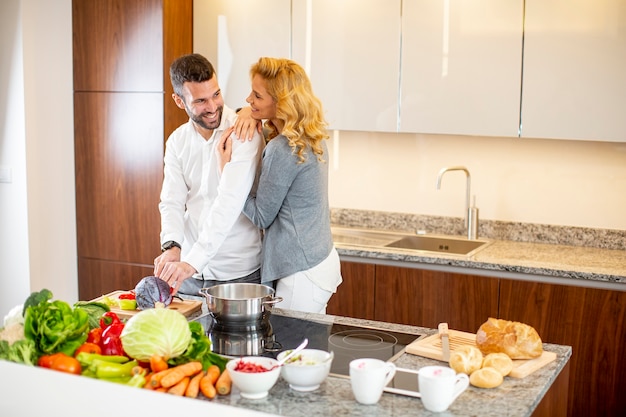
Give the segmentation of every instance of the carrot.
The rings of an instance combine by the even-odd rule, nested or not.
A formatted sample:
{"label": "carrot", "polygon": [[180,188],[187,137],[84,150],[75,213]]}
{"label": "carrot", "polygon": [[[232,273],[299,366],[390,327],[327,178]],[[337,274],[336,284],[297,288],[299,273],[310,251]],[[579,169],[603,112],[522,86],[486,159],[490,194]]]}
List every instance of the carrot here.
{"label": "carrot", "polygon": [[211,384],[215,385],[220,375],[220,368],[216,365],[210,365],[207,369],[206,374],[207,372],[207,376],[210,376]]}
{"label": "carrot", "polygon": [[167,393],[179,396],[183,396],[188,386],[190,381],[190,377],[186,376],[185,375],[179,382],[172,386],[168,388]]}
{"label": "carrot", "polygon": [[212,381],[213,377],[207,373],[205,376],[204,375],[200,381],[200,383],[199,388],[203,395],[209,399],[213,399],[215,397],[217,393]]}
{"label": "carrot", "polygon": [[151,372],[146,375],[146,381],[143,388],[151,390],[154,390],[154,386],[152,384],[152,378],[154,374],[155,373]]}
{"label": "carrot", "polygon": [[167,392],[167,388],[159,386],[159,387],[154,389],[155,391],[160,392]]}
{"label": "carrot", "polygon": [[226,395],[230,393],[231,389],[232,381],[229,373],[227,369],[224,370],[218,379],[215,385],[217,392],[221,395]]}
{"label": "carrot", "polygon": [[201,379],[203,378],[205,374],[204,371],[200,371],[193,377],[191,379],[187,388],[185,392],[185,397],[195,398],[198,396],[200,383]]}
{"label": "carrot", "polygon": [[202,370],[202,363],[198,361],[193,361],[173,367],[161,380],[161,385],[167,388],[171,387],[179,382],[186,377],[190,377]]}
{"label": "carrot", "polygon": [[154,373],[153,374],[150,380],[150,382],[153,388],[157,388],[161,387],[161,381],[167,374],[171,372],[174,368],[170,368],[163,371],[158,372]]}
{"label": "carrot", "polygon": [[131,375],[134,375],[141,374],[145,375],[147,371],[146,368],[140,367],[142,366],[136,365],[138,366],[134,366],[131,370]]}
{"label": "carrot", "polygon": [[163,357],[157,354],[155,354],[151,356],[150,361],[150,367],[153,372],[157,372],[165,370],[169,368],[168,364]]}

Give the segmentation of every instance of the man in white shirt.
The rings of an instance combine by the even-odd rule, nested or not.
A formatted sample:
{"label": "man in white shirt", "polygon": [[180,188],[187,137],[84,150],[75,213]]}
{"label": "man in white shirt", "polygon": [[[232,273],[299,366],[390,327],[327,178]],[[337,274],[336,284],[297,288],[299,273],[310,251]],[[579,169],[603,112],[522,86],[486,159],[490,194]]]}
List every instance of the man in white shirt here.
{"label": "man in white shirt", "polygon": [[234,141],[231,163],[221,172],[215,148],[224,130],[233,125],[237,116],[235,111],[225,106],[215,72],[210,62],[197,53],[179,57],[170,67],[170,76],[174,92],[172,96],[177,106],[186,111],[190,119],[171,134],[166,143],[164,177],[160,205],[162,254],[155,259],[154,275],[168,282],[175,292],[198,296],[201,288],[224,282],[247,282],[260,283],[261,241],[260,231],[241,211],[254,183],[264,144],[262,137],[255,129],[251,141]]}

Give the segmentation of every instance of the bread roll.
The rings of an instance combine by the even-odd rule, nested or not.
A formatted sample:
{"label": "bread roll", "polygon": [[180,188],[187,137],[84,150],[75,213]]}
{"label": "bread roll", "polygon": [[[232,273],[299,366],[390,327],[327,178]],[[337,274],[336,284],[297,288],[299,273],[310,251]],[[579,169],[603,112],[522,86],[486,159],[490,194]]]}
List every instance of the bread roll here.
{"label": "bread roll", "polygon": [[490,318],[481,325],[476,335],[476,344],[483,354],[496,353],[500,352],[505,353],[512,359],[531,359],[541,356],[543,351],[542,342],[538,334],[534,328],[526,324],[518,322],[500,319]]}
{"label": "bread roll", "polygon": [[470,345],[462,345],[453,350],[450,354],[449,366],[458,373],[464,373],[468,375],[481,368],[483,360],[483,356],[480,350],[474,346]]}
{"label": "bread roll", "polygon": [[490,367],[495,369],[500,372],[503,377],[509,374],[513,368],[513,362],[511,358],[507,354],[503,353],[491,353],[484,356],[482,367]]}
{"label": "bread roll", "polygon": [[495,369],[490,367],[484,367],[474,372],[470,376],[470,384],[476,387],[483,388],[493,388],[498,386],[502,384],[503,380],[502,374]]}

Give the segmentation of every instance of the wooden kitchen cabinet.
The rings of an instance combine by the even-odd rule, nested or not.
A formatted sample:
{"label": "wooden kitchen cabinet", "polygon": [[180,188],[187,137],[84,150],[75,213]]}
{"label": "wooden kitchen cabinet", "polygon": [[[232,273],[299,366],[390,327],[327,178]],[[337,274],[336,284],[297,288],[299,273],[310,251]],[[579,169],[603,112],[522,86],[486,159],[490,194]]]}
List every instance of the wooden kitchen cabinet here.
{"label": "wooden kitchen cabinet", "polygon": [[327,313],[333,315],[364,319],[374,319],[375,283],[375,265],[367,263],[347,262],[341,261],[341,270],[343,281],[329,301],[327,308]]}
{"label": "wooden kitchen cabinet", "polygon": [[487,318],[498,316],[498,301],[499,279],[401,267],[376,265],[375,316],[375,320],[435,328],[442,322],[447,322],[451,329],[474,333]]}
{"label": "wooden kitchen cabinet", "polygon": [[152,273],[153,260],[159,253],[160,216],[158,210],[159,196],[163,173],[163,155],[165,139],[176,127],[187,120],[187,114],[176,107],[172,99],[168,68],[173,59],[192,50],[191,24],[192,0],[72,0],[74,99],[74,118],[78,276],[79,299],[92,299],[114,290],[133,288],[141,278]]}
{"label": "wooden kitchen cabinet", "polygon": [[499,283],[497,279],[408,268],[342,261],[342,276],[344,281],[329,302],[327,310],[329,314],[434,328],[441,322],[448,322],[450,328],[474,333],[487,317],[497,317]]}
{"label": "wooden kitchen cabinet", "polygon": [[626,142],[626,120],[623,116],[623,110],[626,105],[626,34],[626,3],[622,1],[606,0],[525,0],[524,77],[522,100],[522,137],[611,141]]}
{"label": "wooden kitchen cabinet", "polygon": [[444,2],[428,0],[405,0],[402,4],[402,54],[400,104],[400,132],[494,136],[518,136],[520,120],[520,89],[522,76],[523,0],[476,0],[468,2],[456,1]]}
{"label": "wooden kitchen cabinet", "polygon": [[624,361],[626,357],[626,292],[502,279],[500,287],[500,317],[530,324],[536,329],[545,342],[572,346],[573,353],[570,362],[569,396],[568,415],[577,417],[626,415],[626,399],[623,388],[626,380],[626,367]]}

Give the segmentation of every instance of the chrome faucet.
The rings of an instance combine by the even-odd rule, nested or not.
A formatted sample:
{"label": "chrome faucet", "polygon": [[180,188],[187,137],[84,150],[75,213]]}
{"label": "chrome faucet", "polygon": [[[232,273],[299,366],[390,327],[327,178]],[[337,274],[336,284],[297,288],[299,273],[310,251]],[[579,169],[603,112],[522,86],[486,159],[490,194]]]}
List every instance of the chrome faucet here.
{"label": "chrome faucet", "polygon": [[444,174],[449,171],[463,171],[466,175],[466,184],[465,225],[467,229],[467,235],[468,239],[473,240],[477,239],[478,223],[478,210],[475,206],[475,201],[473,207],[470,207],[470,199],[471,177],[469,170],[465,167],[461,166],[445,167],[439,171],[437,179],[437,190],[439,190],[441,186],[441,181]]}

